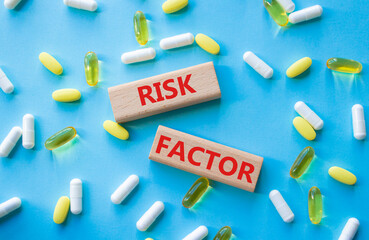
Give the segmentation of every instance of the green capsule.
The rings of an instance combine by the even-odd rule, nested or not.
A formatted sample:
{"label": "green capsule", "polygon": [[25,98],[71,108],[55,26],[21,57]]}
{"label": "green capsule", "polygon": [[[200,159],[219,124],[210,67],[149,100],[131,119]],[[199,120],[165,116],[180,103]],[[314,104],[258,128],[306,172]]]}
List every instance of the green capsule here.
{"label": "green capsule", "polygon": [[309,190],[308,203],[308,208],[310,221],[314,224],[319,224],[322,218],[323,213],[323,209],[322,196],[320,191],[319,188],[315,187],[313,187]]}
{"label": "green capsule", "polygon": [[55,149],[65,144],[71,140],[75,137],[77,133],[74,127],[66,127],[53,135],[45,141],[45,145],[46,149],[51,150]]}
{"label": "green capsule", "polygon": [[144,45],[148,42],[149,36],[148,28],[146,18],[143,12],[139,11],[137,11],[134,16],[134,30],[137,42],[141,45]]}
{"label": "green capsule", "polygon": [[207,178],[203,177],[201,177],[194,183],[184,197],[182,203],[184,207],[189,208],[190,208],[196,204],[196,203],[206,191],[209,186],[209,182]]}
{"label": "green capsule", "polygon": [[232,229],[228,226],[224,226],[226,227],[222,227],[215,236],[213,240],[228,240],[230,239],[232,234]]}
{"label": "green capsule", "polygon": [[303,149],[296,159],[292,166],[290,170],[290,176],[295,179],[301,177],[304,173],[310,164],[315,154],[314,149],[311,147],[307,147]]}
{"label": "green capsule", "polygon": [[84,60],[85,72],[87,84],[91,86],[95,86],[98,82],[99,78],[99,66],[98,59],[97,55],[93,52],[88,52],[85,56]]}
{"label": "green capsule", "polygon": [[362,64],[359,62],[353,60],[341,58],[331,58],[327,60],[327,67],[332,70],[340,72],[349,73],[360,73],[362,70]]}
{"label": "green capsule", "polygon": [[277,0],[263,0],[264,6],[267,10],[270,15],[277,24],[281,26],[286,26],[288,23],[288,18],[287,13],[283,7],[279,4]]}

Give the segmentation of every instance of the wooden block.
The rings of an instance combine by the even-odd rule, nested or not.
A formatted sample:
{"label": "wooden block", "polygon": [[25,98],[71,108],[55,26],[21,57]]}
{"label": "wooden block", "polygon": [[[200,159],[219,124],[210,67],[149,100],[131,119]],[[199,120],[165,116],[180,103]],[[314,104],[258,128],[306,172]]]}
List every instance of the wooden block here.
{"label": "wooden block", "polygon": [[155,76],[113,87],[108,89],[111,104],[116,122],[120,123],[134,120],[188,106],[216,99],[221,97],[221,93],[214,68],[213,62],[210,62]]}
{"label": "wooden block", "polygon": [[150,152],[149,159],[189,172],[215,180],[239,188],[252,192],[254,191],[263,162],[263,158],[252,154],[229,147],[194,136],[175,130],[163,126],[159,126]]}

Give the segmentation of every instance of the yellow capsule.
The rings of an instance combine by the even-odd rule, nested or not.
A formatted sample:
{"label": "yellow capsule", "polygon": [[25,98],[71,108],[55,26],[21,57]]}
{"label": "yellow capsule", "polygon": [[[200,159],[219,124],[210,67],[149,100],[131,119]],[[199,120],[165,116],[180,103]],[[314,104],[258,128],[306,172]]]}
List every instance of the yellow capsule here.
{"label": "yellow capsule", "polygon": [[305,139],[310,140],[310,141],[315,139],[316,135],[316,133],[314,129],[312,127],[306,120],[301,117],[297,117],[293,120],[293,124],[296,129]]}
{"label": "yellow capsule", "polygon": [[286,10],[279,4],[278,0],[263,0],[264,6],[267,10],[269,14],[278,25],[282,26],[286,26],[288,23],[288,18]]}
{"label": "yellow capsule", "polygon": [[104,129],[109,133],[115,137],[120,139],[122,140],[126,140],[129,138],[129,134],[127,130],[117,123],[110,120],[106,120],[103,124]]}
{"label": "yellow capsule", "polygon": [[340,182],[349,185],[353,185],[356,183],[357,179],[355,175],[348,171],[342,168],[334,166],[335,167],[331,167],[328,172],[331,177]]}
{"label": "yellow capsule", "polygon": [[85,56],[84,61],[86,80],[87,84],[91,86],[95,86],[98,82],[99,78],[99,66],[98,59],[97,55],[93,52],[88,52]]}
{"label": "yellow capsule", "polygon": [[196,43],[204,50],[210,53],[215,55],[219,53],[220,49],[220,47],[216,41],[215,41],[211,38],[205,35],[200,33],[201,34],[197,34],[195,38]]}
{"label": "yellow capsule", "polygon": [[69,210],[70,201],[68,197],[64,196],[62,196],[58,201],[56,205],[54,210],[53,221],[58,224],[60,224],[64,222],[68,214]]}
{"label": "yellow capsule", "polygon": [[176,12],[182,9],[188,5],[188,0],[167,0],[167,1],[163,3],[162,8],[165,13],[167,13],[167,14]]}
{"label": "yellow capsule", "polygon": [[340,72],[349,73],[359,73],[362,71],[362,67],[361,63],[353,60],[341,58],[331,58],[327,60],[327,67],[332,70]]}
{"label": "yellow capsule", "polygon": [[319,224],[322,218],[323,214],[323,206],[322,195],[319,188],[318,188],[314,186],[309,190],[308,199],[308,209],[310,221],[314,224]]}
{"label": "yellow capsule", "polygon": [[312,62],[311,58],[307,57],[305,57],[299,60],[294,63],[287,69],[286,74],[289,78],[293,78],[303,73],[304,72],[311,66]]}
{"label": "yellow capsule", "polygon": [[58,75],[62,74],[63,70],[63,69],[60,63],[53,57],[49,54],[45,52],[41,52],[39,56],[39,59],[44,66],[50,71],[57,75]]}
{"label": "yellow capsule", "polygon": [[147,240],[153,240],[155,239],[149,238],[144,239]]}
{"label": "yellow capsule", "polygon": [[76,89],[59,89],[61,90],[57,90],[52,93],[52,97],[55,101],[62,102],[71,102],[79,100],[81,97],[81,93]]}
{"label": "yellow capsule", "polygon": [[53,135],[45,141],[45,145],[46,149],[51,150],[55,149],[65,144],[71,140],[75,137],[77,133],[74,127],[66,127]]}
{"label": "yellow capsule", "polygon": [[134,20],[133,18],[134,24],[134,28],[135,36],[137,41],[140,45],[144,45],[148,42],[149,38],[149,32],[146,18],[143,12],[139,11],[137,11],[134,16]]}

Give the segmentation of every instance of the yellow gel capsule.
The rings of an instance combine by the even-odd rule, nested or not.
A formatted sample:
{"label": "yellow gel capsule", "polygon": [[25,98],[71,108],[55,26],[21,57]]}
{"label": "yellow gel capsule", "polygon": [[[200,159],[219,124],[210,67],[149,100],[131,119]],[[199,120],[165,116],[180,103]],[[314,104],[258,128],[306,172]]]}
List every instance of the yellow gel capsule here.
{"label": "yellow gel capsule", "polygon": [[126,140],[129,138],[129,134],[128,131],[117,123],[110,120],[106,120],[103,124],[104,129],[113,136],[122,140]]}
{"label": "yellow gel capsule", "polygon": [[135,36],[137,41],[140,45],[144,45],[148,42],[149,38],[149,34],[146,17],[145,16],[143,12],[139,11],[137,11],[134,16],[134,28]]}
{"label": "yellow gel capsule", "polygon": [[220,47],[216,41],[215,41],[211,38],[205,35],[200,33],[201,34],[197,34],[195,38],[196,43],[204,50],[210,53],[215,55],[219,53],[220,49]]}
{"label": "yellow gel capsule", "polygon": [[288,23],[288,18],[287,13],[283,7],[279,4],[278,0],[263,0],[264,6],[267,10],[269,14],[278,25],[282,26],[286,26]]}
{"label": "yellow gel capsule", "polygon": [[167,0],[167,1],[163,3],[162,8],[165,13],[167,13],[167,14],[176,12],[180,10],[188,5],[188,0]]}
{"label": "yellow gel capsule", "polygon": [[293,119],[293,124],[296,129],[305,139],[310,140],[310,141],[315,139],[316,135],[316,133],[314,129],[312,127],[306,120],[301,117],[297,117]]}
{"label": "yellow gel capsule", "polygon": [[51,150],[55,149],[65,144],[71,140],[75,137],[77,133],[74,127],[66,127],[53,135],[45,141],[45,145],[46,149]]}
{"label": "yellow gel capsule", "polygon": [[76,89],[59,89],[61,90],[57,90],[52,93],[52,97],[55,101],[62,102],[71,102],[79,100],[81,97],[81,93]]}
{"label": "yellow gel capsule", "polygon": [[182,205],[187,208],[190,208],[194,206],[203,195],[205,193],[209,186],[209,182],[207,178],[203,177],[201,177],[193,184],[184,197],[182,201]]}
{"label": "yellow gel capsule", "polygon": [[303,73],[304,72],[311,66],[312,62],[311,58],[307,57],[305,57],[299,60],[294,63],[287,69],[286,74],[289,78],[293,78]]}
{"label": "yellow gel capsule", "polygon": [[319,224],[322,218],[323,214],[323,207],[322,196],[319,188],[315,187],[313,187],[309,190],[308,201],[308,209],[310,221],[314,224]]}
{"label": "yellow gel capsule", "polygon": [[359,73],[362,71],[362,67],[361,63],[353,60],[341,58],[331,58],[327,60],[327,67],[332,70],[340,72],[349,73]]}
{"label": "yellow gel capsule", "polygon": [[144,239],[147,240],[153,240],[155,239],[149,238]]}
{"label": "yellow gel capsule", "polygon": [[39,56],[39,59],[44,66],[50,71],[57,75],[58,75],[62,74],[63,70],[63,69],[60,63],[53,57],[49,54],[45,52],[41,52]]}
{"label": "yellow gel capsule", "polygon": [[335,167],[331,167],[328,172],[331,177],[340,182],[349,185],[353,185],[356,183],[357,179],[355,175],[348,171],[342,168],[334,166]]}
{"label": "yellow gel capsule", "polygon": [[98,59],[97,55],[93,52],[88,52],[85,56],[84,61],[86,80],[87,84],[91,86],[95,86],[98,82],[99,78],[99,66]]}
{"label": "yellow gel capsule", "polygon": [[64,196],[60,198],[57,203],[54,210],[53,221],[58,224],[60,224],[64,222],[68,214],[69,210],[70,201],[68,197]]}

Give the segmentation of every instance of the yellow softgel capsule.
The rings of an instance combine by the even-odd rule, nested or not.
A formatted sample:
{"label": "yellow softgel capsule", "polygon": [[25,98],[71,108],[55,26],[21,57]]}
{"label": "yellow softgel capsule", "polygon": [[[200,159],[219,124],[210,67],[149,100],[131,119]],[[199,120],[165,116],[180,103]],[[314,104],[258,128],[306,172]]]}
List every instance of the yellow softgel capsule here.
{"label": "yellow softgel capsule", "polygon": [[360,73],[362,70],[362,65],[360,62],[353,60],[341,58],[331,58],[327,60],[327,67],[332,70],[335,71],[347,73]]}
{"label": "yellow softgel capsule", "polygon": [[53,57],[49,54],[45,52],[41,52],[39,56],[39,59],[44,66],[50,71],[57,75],[58,75],[62,74],[63,70],[63,69],[60,63]]}
{"label": "yellow softgel capsule", "polygon": [[286,74],[289,78],[293,78],[303,73],[304,72],[311,66],[312,62],[311,58],[307,57],[305,57],[299,60],[294,63],[287,69]]}
{"label": "yellow softgel capsule", "polygon": [[315,139],[316,135],[316,133],[314,129],[312,127],[306,120],[301,117],[297,117],[293,119],[293,124],[296,129],[305,139],[310,140],[310,141]]}
{"label": "yellow softgel capsule", "polygon": [[53,221],[58,224],[60,224],[64,222],[67,216],[69,211],[70,201],[68,197],[64,196],[62,196],[58,201],[56,205],[54,210]]}
{"label": "yellow softgel capsule", "polygon": [[219,53],[220,49],[220,47],[216,41],[215,41],[211,38],[203,34],[200,33],[196,35],[195,40],[198,45],[204,50],[210,53],[215,55]]}
{"label": "yellow softgel capsule", "polygon": [[340,182],[349,185],[353,185],[356,183],[357,179],[355,175],[348,171],[342,168],[335,166],[333,167],[331,167],[328,172],[331,177]]}
{"label": "yellow softgel capsule", "polygon": [[188,5],[188,0],[167,0],[167,1],[163,3],[162,8],[165,13],[167,13],[167,14],[176,12],[182,9]]}
{"label": "yellow softgel capsule", "polygon": [[103,124],[104,129],[113,136],[122,140],[126,140],[129,138],[129,134],[128,131],[117,123],[110,120],[106,120]]}
{"label": "yellow softgel capsule", "polygon": [[81,97],[81,93],[76,89],[59,89],[61,90],[57,90],[52,93],[52,97],[55,101],[62,102],[71,102],[79,100]]}

